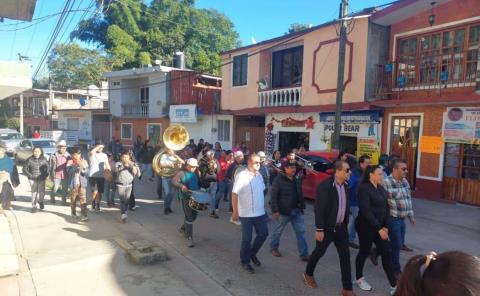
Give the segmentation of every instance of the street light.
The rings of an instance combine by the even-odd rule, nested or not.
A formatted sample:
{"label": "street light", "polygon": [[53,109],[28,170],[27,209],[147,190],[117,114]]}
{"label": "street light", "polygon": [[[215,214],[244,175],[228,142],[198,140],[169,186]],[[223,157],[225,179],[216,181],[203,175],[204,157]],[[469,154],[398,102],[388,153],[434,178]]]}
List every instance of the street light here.
{"label": "street light", "polygon": [[434,6],[436,3],[437,2],[432,2],[430,3],[431,7],[431,13],[428,17],[428,21],[431,27],[432,27],[435,22],[436,16],[434,13]]}

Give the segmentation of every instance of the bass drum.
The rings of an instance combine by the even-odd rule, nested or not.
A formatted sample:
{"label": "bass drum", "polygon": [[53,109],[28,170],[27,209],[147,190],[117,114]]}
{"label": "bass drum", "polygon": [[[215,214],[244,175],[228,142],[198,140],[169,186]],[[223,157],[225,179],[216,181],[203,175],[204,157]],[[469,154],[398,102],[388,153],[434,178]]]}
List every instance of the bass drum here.
{"label": "bass drum", "polygon": [[199,190],[197,191],[192,191],[190,198],[188,203],[189,207],[196,211],[203,211],[208,209],[210,197],[210,194],[204,191]]}

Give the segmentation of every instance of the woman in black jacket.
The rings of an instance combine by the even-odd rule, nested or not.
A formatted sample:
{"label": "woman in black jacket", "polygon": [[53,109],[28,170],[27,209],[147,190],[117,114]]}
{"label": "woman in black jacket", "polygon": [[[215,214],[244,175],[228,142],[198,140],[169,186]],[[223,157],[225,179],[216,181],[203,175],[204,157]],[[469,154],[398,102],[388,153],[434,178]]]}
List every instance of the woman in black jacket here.
{"label": "woman in black jacket", "polygon": [[33,151],[33,155],[27,159],[25,164],[23,168],[23,172],[27,177],[31,186],[32,198],[32,212],[35,212],[37,208],[37,201],[41,210],[44,208],[45,182],[49,174],[49,167],[47,159],[44,156],[43,149],[40,147],[34,147]]}
{"label": "woman in black jacket", "polygon": [[378,252],[382,258],[382,265],[390,284],[390,294],[394,295],[396,287],[396,278],[394,274],[393,269],[390,244],[388,238],[388,230],[389,210],[387,202],[387,193],[383,186],[383,170],[380,166],[376,165],[367,167],[361,184],[358,189],[359,209],[359,214],[355,222],[360,244],[360,249],[356,259],[356,278],[358,286],[363,290],[370,291],[372,288],[365,279],[363,275],[363,268],[366,260],[369,255],[373,243],[375,243]]}

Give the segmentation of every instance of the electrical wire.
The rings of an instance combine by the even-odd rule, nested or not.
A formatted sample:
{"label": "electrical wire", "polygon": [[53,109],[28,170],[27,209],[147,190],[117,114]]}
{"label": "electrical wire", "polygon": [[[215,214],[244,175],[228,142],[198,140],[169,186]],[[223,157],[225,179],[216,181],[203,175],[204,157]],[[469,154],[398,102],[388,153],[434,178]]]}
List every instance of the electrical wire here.
{"label": "electrical wire", "polygon": [[[36,29],[37,31],[38,26],[34,26],[34,29],[29,42],[27,48],[25,55],[28,56],[30,48],[34,38],[35,38],[36,34]],[[41,14],[43,11],[44,4],[46,0],[41,2],[41,5],[39,9]]]}

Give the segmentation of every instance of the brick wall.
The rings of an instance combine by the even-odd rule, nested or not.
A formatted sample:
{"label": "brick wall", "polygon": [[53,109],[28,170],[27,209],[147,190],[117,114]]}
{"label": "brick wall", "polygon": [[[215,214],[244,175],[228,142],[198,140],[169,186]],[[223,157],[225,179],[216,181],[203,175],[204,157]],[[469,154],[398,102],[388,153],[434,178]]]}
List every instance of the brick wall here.
{"label": "brick wall", "polygon": [[[137,136],[141,136],[143,142],[147,136],[147,124],[161,124],[161,132],[160,139],[161,139],[164,131],[170,124],[169,118],[165,117],[163,118],[149,118],[145,119],[131,118],[114,118],[112,121],[112,137],[114,137],[121,140],[122,144],[126,147],[132,146]],[[132,124],[132,139],[121,139],[121,124],[123,123],[128,123]]]}

